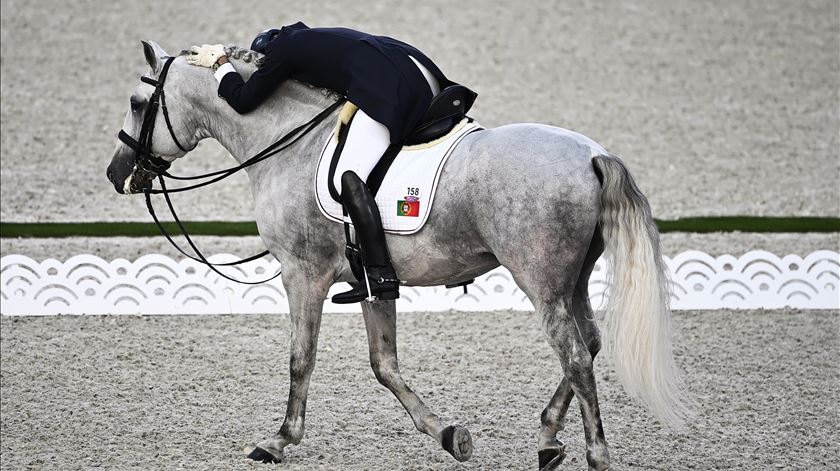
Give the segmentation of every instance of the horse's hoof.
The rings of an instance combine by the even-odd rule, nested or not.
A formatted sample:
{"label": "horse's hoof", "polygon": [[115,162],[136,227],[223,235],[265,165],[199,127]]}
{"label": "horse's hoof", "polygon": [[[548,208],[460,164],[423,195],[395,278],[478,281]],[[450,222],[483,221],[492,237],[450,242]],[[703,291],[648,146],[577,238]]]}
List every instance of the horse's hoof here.
{"label": "horse's hoof", "polygon": [[468,461],[471,456],[473,449],[472,439],[469,430],[463,427],[455,425],[450,425],[442,431],[441,443],[443,448],[451,454],[454,458],[460,462]]}
{"label": "horse's hoof", "polygon": [[558,468],[566,456],[565,451],[565,447],[559,443],[557,447],[549,448],[538,451],[539,465],[539,471],[552,471]]}
{"label": "horse's hoof", "polygon": [[248,456],[248,458],[258,462],[267,463],[278,463],[282,461],[282,457],[276,457],[267,451],[257,446]]}

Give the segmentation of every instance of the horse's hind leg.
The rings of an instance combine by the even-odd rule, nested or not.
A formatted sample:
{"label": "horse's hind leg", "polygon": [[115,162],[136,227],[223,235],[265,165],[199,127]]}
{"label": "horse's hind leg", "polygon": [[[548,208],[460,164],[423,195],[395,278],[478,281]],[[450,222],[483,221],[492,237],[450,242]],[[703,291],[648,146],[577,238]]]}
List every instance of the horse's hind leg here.
{"label": "horse's hind leg", "polygon": [[[541,415],[541,424],[538,447],[538,453],[540,470],[548,471],[558,468],[565,456],[565,448],[562,442],[556,439],[556,434],[564,429],[566,413],[574,395],[570,381],[564,377],[553,396]],[[601,348],[600,336],[589,300],[588,289],[588,282],[593,268],[603,250],[603,243],[600,233],[600,229],[596,229],[594,236],[589,249],[572,297],[572,312],[575,323],[588,350],[593,360]]]}
{"label": "horse's hind leg", "polygon": [[[580,405],[587,445],[587,460],[591,469],[600,471],[609,468],[609,458],[601,420],[592,362],[593,358],[589,350],[573,313],[574,308],[573,296],[561,297],[557,302],[537,307],[541,313],[542,323],[550,344],[560,357],[564,375]],[[568,405],[570,398],[561,386],[555,394],[558,404],[553,408],[554,397],[548,407],[549,413],[542,416],[548,419],[552,411],[562,411],[564,404]],[[548,439],[551,430],[559,427],[549,419],[543,422],[541,430],[541,439]]]}
{"label": "horse's hind leg", "polygon": [[471,436],[467,429],[457,425],[444,426],[439,417],[435,415],[407,385],[401,376],[398,365],[396,338],[396,309],[393,301],[362,303],[364,318],[368,337],[371,367],[378,381],[393,393],[409,414],[418,430],[431,436],[458,461],[465,461],[469,459],[473,448]]}

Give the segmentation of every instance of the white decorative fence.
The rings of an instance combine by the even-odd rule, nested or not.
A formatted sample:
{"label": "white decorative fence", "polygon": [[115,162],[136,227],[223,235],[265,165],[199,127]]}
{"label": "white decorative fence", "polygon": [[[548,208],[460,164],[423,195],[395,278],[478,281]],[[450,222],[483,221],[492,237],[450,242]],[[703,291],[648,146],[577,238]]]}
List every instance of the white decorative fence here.
{"label": "white decorative fence", "polygon": [[[64,262],[52,259],[38,262],[22,255],[11,255],[0,258],[0,312],[4,315],[105,314],[174,314],[269,313],[288,312],[286,294],[279,279],[267,284],[248,286],[227,281],[200,264],[188,259],[177,261],[163,255],[146,255],[133,262],[123,259],[109,262],[93,255],[78,255]],[[740,257],[728,255],[713,257],[703,252],[687,251],[666,260],[674,283],[672,305],[674,309],[773,308],[840,309],[840,253],[832,251],[816,251],[804,257],[793,255],[779,257],[766,251],[752,251]],[[529,310],[533,307],[505,269],[499,268],[476,279],[465,294],[462,288],[447,289],[443,287],[421,288],[403,287],[397,304],[400,311],[433,311],[450,310],[477,311],[506,309]],[[226,272],[241,280],[260,280],[276,272],[280,267],[278,262],[262,259],[237,268],[227,268]],[[604,259],[597,264],[590,280],[590,294],[593,306],[601,305],[607,293]],[[339,306],[326,301],[325,312],[359,311],[359,306]],[[210,258],[214,263],[235,260],[232,255],[217,255]],[[333,293],[347,287],[343,284],[333,288]]]}

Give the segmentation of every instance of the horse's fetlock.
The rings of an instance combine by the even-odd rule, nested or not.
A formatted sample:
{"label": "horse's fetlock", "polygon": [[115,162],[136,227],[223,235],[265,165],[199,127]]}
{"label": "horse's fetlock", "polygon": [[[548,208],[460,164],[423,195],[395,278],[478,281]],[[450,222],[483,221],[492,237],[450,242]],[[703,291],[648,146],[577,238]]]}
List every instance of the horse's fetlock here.
{"label": "horse's fetlock", "polygon": [[541,422],[542,424],[546,424],[550,421],[550,416],[549,407],[547,407],[542,411],[541,416]]}
{"label": "horse's fetlock", "polygon": [[291,422],[287,420],[281,427],[278,434],[287,443],[296,445],[300,443],[304,434],[304,429],[303,424],[297,421]]}
{"label": "horse's fetlock", "polygon": [[610,464],[610,458],[606,446],[602,445],[592,445],[587,450],[586,456],[588,464],[591,470],[601,471],[609,469]]}
{"label": "horse's fetlock", "polygon": [[552,435],[559,431],[563,431],[565,424],[565,418],[559,410],[553,410],[548,407],[546,407],[541,414],[540,418],[542,427],[544,429],[550,430]]}
{"label": "horse's fetlock", "polygon": [[422,433],[426,434],[430,434],[430,429],[426,423],[421,419],[417,419],[419,420],[414,420],[415,429]]}
{"label": "horse's fetlock", "polygon": [[289,444],[298,445],[302,441],[303,435],[303,429],[298,429],[291,433],[285,434],[284,438]]}

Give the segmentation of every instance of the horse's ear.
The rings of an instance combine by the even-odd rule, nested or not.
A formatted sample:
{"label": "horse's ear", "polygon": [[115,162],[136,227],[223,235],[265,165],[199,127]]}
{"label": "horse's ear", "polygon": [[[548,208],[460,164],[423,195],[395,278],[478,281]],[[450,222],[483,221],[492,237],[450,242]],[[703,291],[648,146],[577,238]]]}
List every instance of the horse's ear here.
{"label": "horse's ear", "polygon": [[157,72],[161,66],[161,58],[169,56],[158,44],[151,40],[147,41],[143,40],[141,42],[143,46],[146,61],[152,69],[153,71]]}

